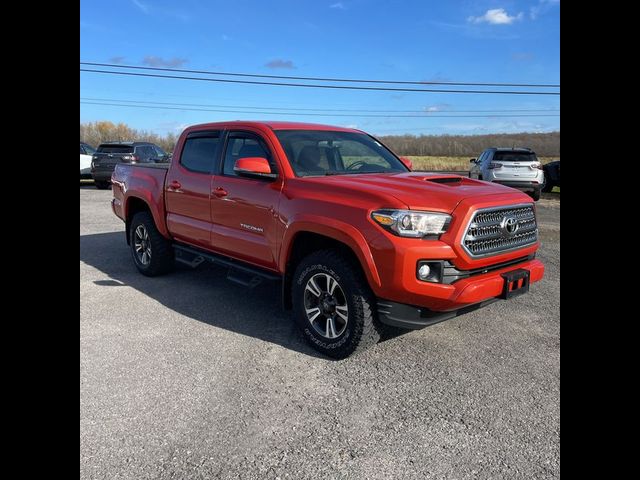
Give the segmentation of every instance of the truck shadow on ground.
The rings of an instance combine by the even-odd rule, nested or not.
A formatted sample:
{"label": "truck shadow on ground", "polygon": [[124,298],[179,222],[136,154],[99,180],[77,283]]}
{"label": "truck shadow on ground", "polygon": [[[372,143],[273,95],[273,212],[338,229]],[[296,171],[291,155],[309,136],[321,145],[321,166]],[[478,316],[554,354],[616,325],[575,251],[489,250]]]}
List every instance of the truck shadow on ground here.
{"label": "truck shadow on ground", "polygon": [[[128,286],[137,290],[177,313],[210,325],[279,345],[313,357],[329,359],[308,346],[289,315],[281,306],[281,287],[279,282],[265,282],[252,289],[235,284],[226,279],[227,269],[205,263],[194,270],[177,264],[174,272],[162,276],[149,278],[142,275],[135,268],[122,231],[80,236],[80,260],[104,273],[105,278],[93,282],[101,287],[115,289]],[[119,298],[114,291],[114,299]]]}

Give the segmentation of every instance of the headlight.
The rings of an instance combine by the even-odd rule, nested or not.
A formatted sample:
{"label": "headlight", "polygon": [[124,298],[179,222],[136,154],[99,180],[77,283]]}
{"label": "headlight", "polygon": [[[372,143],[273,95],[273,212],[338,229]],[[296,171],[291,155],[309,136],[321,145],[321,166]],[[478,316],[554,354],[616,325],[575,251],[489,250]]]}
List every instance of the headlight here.
{"label": "headlight", "polygon": [[451,216],[442,213],[426,212],[407,210],[380,210],[372,212],[372,218],[384,228],[399,236],[407,237],[420,238],[429,235],[440,235],[446,231],[451,220]]}

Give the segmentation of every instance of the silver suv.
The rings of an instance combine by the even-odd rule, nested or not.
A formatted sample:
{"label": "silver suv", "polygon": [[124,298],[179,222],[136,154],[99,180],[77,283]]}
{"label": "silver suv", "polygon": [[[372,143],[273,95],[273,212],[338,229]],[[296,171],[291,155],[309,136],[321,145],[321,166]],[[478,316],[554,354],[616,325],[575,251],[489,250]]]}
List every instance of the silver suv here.
{"label": "silver suv", "polygon": [[539,200],[541,190],[544,185],[544,173],[542,165],[537,158],[535,152],[527,148],[494,148],[486,149],[477,159],[470,159],[471,165],[469,177],[502,184],[527,192],[535,201]]}

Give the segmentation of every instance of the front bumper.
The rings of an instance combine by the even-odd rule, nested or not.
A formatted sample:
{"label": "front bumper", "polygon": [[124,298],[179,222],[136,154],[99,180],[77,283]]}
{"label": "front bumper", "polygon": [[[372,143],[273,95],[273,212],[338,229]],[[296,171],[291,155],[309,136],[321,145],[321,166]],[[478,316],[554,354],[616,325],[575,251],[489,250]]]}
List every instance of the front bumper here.
{"label": "front bumper", "polygon": [[436,312],[425,308],[388,301],[389,300],[378,299],[378,318],[383,323],[395,327],[414,330],[423,328],[434,324],[439,323],[476,310],[482,307],[495,302],[499,298],[494,298],[456,310],[447,312]]}
{"label": "front bumper", "polygon": [[[543,276],[544,268],[541,262],[536,259],[526,262],[493,271],[487,274],[474,276],[458,281],[451,285],[454,289],[449,300],[449,307],[455,307],[444,310],[434,310],[421,306],[406,304],[378,298],[378,316],[380,321],[388,325],[409,329],[418,329],[444,321],[475,310],[501,299],[507,299],[522,292],[528,292],[530,284],[540,280]],[[511,291],[511,281],[515,278],[522,290]]]}
{"label": "front bumper", "polygon": [[501,180],[497,179],[491,182],[496,183],[514,188],[525,191],[533,191],[541,189],[542,185],[536,181],[521,181]]}
{"label": "front bumper", "polygon": [[[375,256],[382,284],[374,288],[377,297],[400,303],[426,308],[433,311],[452,311],[501,295],[503,283],[502,274],[517,269],[529,270],[531,283],[537,282],[543,277],[544,269],[543,263],[533,257],[538,247],[538,243],[525,247],[514,252],[507,252],[480,259],[470,259],[456,240],[454,247],[441,241],[410,241],[413,239],[395,239],[394,249],[389,251],[386,256]],[[441,260],[454,262],[459,278],[453,278],[445,265],[445,280],[451,279],[450,283],[421,282],[416,276],[416,266],[420,260],[436,261]],[[508,264],[500,268],[495,268],[500,264],[510,262],[518,258],[523,258],[521,262]],[[463,217],[454,221],[465,224],[467,219]]]}

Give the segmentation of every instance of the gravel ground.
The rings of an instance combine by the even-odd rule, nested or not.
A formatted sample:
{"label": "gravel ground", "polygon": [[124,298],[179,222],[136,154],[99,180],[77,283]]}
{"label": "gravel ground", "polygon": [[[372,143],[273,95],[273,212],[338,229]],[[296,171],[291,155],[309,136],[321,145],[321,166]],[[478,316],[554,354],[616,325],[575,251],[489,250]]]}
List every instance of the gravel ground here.
{"label": "gravel ground", "polygon": [[193,270],[182,268],[167,276],[147,279],[136,272],[124,239],[124,226],[112,213],[108,204],[112,193],[81,185],[80,194],[80,473],[82,479],[327,478],[537,479],[559,477],[559,201],[539,202],[542,245],[538,255],[547,266],[544,280],[532,286],[530,294],[494,304],[473,313],[380,343],[362,354],[342,361],[327,360],[305,345],[288,316],[280,309],[278,287],[266,284],[250,291],[225,280],[225,271],[212,265]]}

